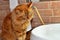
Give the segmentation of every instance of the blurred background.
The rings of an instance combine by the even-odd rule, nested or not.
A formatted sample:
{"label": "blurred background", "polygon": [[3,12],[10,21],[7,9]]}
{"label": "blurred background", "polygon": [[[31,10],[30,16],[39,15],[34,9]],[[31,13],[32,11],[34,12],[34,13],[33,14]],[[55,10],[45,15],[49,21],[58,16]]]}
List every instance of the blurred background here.
{"label": "blurred background", "polygon": [[[60,23],[60,0],[17,0],[18,2],[18,4],[26,3],[32,1],[33,2],[33,6],[35,6],[39,9],[38,10],[40,13],[45,24],[58,23]],[[8,0],[0,0],[0,28],[1,30],[2,23],[6,15],[10,13],[10,1]],[[34,28],[40,25],[42,25],[42,24],[39,19],[39,18],[34,10],[34,17],[32,21],[32,27]]]}

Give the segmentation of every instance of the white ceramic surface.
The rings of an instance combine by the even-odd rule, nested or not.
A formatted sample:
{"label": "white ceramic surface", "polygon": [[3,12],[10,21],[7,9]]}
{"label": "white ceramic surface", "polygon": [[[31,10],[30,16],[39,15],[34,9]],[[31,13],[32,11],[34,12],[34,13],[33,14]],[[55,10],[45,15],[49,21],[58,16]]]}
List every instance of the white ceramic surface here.
{"label": "white ceramic surface", "polygon": [[31,1],[37,3],[35,2],[40,2],[40,0],[31,0]]}
{"label": "white ceramic surface", "polygon": [[60,40],[60,24],[59,23],[57,24],[53,24],[43,25],[36,28],[32,30],[30,40]]}

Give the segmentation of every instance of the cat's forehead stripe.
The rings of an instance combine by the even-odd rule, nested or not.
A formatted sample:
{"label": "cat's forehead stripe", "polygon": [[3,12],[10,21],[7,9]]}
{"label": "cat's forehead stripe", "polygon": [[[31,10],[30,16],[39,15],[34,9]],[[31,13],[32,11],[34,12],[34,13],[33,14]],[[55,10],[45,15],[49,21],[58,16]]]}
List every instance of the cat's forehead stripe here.
{"label": "cat's forehead stripe", "polygon": [[28,10],[28,6],[24,4],[23,5],[19,5],[15,8],[17,9],[22,10]]}

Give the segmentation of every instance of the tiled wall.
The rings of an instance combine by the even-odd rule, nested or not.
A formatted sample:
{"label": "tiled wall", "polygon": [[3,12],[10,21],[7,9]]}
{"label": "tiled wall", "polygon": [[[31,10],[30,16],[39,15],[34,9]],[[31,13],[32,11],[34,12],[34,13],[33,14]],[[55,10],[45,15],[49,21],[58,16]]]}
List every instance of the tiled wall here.
{"label": "tiled wall", "polygon": [[[60,1],[45,1],[45,2],[33,3],[33,5],[37,7],[45,23],[45,24],[54,23],[60,23]],[[36,13],[35,11],[35,15],[33,19],[32,26],[34,27],[42,24],[43,23],[39,22],[39,20],[36,14]]]}
{"label": "tiled wall", "polygon": [[2,24],[4,18],[9,12],[9,0],[0,0],[0,29]]}

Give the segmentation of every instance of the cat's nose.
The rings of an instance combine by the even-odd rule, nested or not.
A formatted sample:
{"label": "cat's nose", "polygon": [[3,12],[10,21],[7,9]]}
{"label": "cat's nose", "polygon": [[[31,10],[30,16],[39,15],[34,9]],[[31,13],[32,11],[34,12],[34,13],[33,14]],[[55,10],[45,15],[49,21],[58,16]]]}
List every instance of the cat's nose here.
{"label": "cat's nose", "polygon": [[29,18],[27,15],[27,20]]}
{"label": "cat's nose", "polygon": [[17,38],[16,40],[18,40]]}

